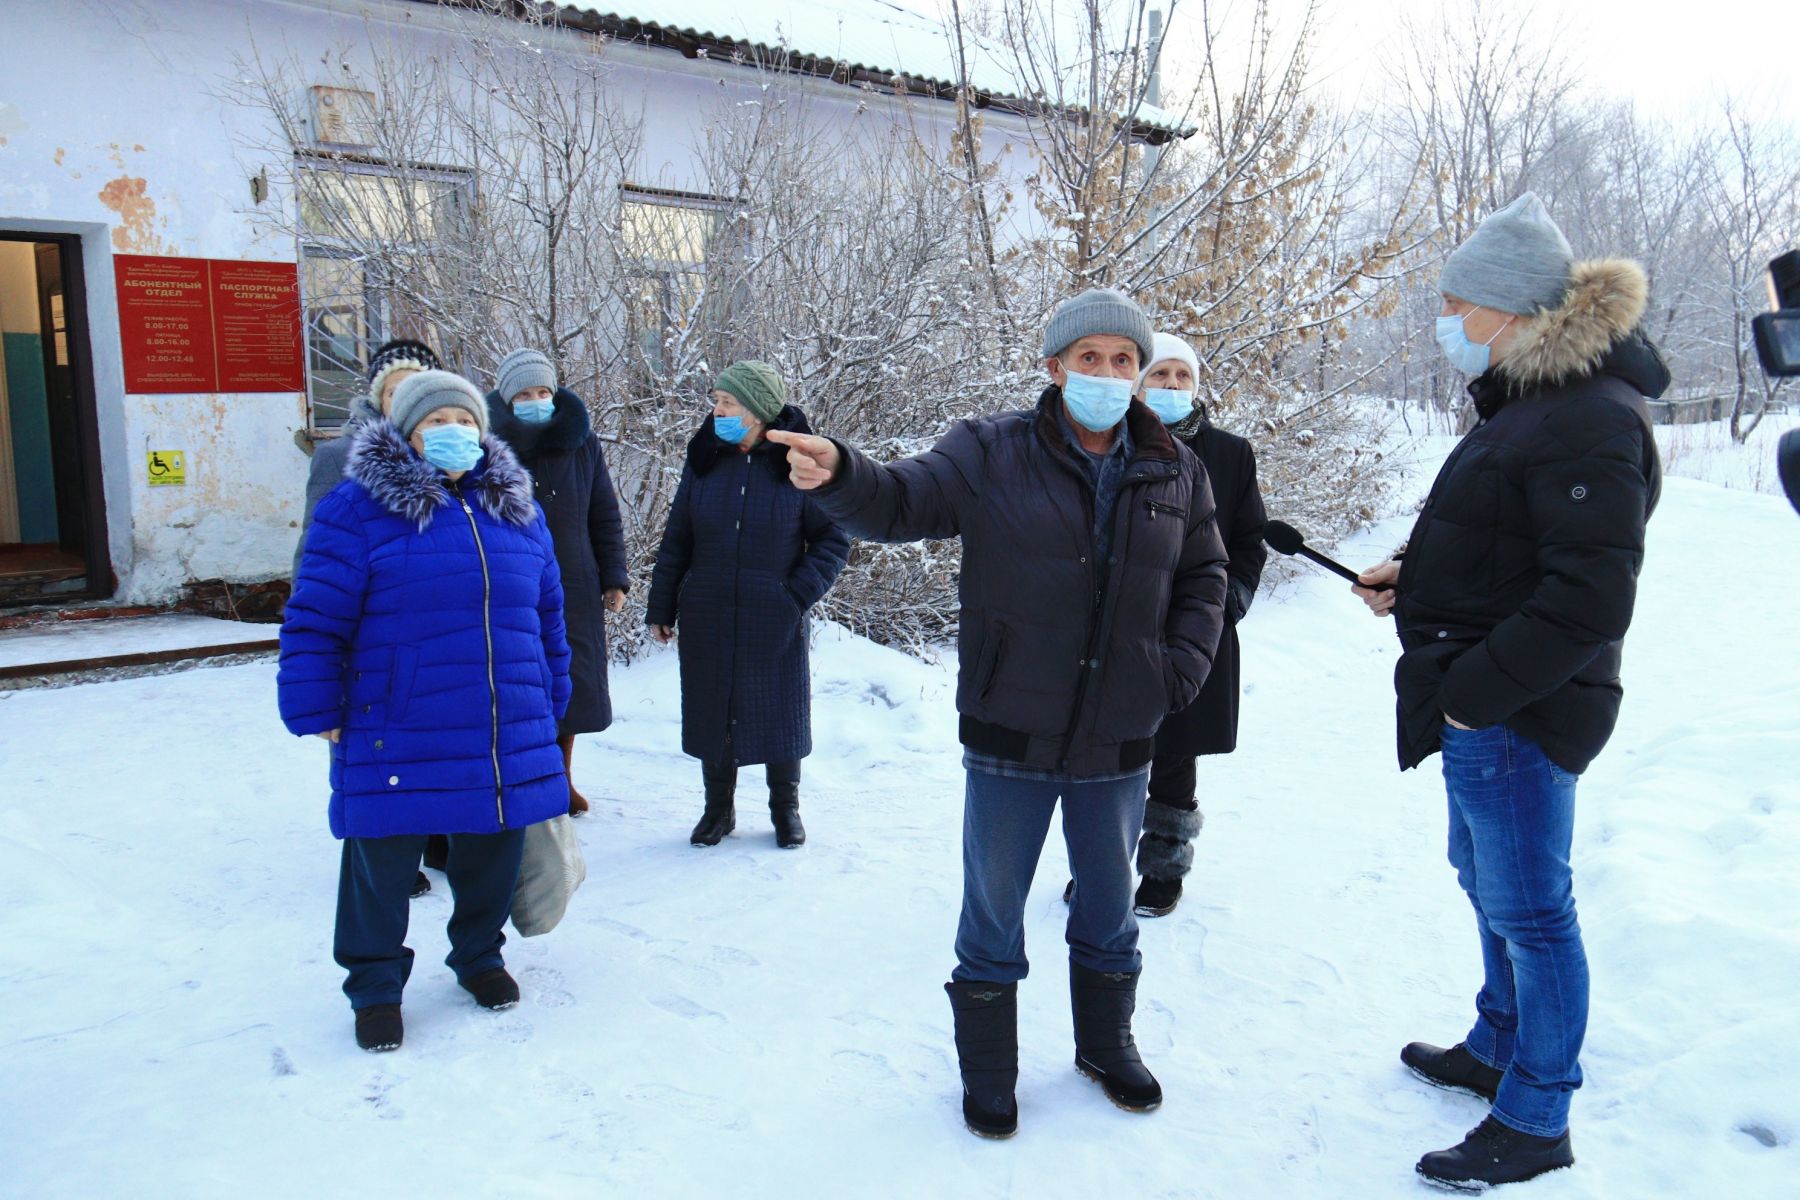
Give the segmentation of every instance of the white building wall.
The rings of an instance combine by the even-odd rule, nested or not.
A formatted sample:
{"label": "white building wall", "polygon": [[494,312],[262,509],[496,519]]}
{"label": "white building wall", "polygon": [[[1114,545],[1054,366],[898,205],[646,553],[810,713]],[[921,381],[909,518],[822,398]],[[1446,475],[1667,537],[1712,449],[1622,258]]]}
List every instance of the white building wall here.
{"label": "white building wall", "polygon": [[[111,256],[118,253],[295,262],[296,245],[258,220],[248,181],[266,165],[272,184],[288,179],[292,160],[245,149],[276,141],[265,114],[225,100],[237,57],[260,53],[321,64],[315,83],[333,83],[322,61],[348,47],[354,60],[371,42],[425,48],[488,18],[397,0],[17,0],[5,5],[5,53],[0,62],[0,229],[82,234],[111,551],[122,601],[166,601],[190,579],[257,581],[286,575],[298,530],[307,459],[294,437],[307,424],[303,394],[126,395]],[[699,187],[694,155],[706,114],[720,104],[758,99],[758,77],[743,67],[685,59],[670,51],[613,45],[606,50],[621,97],[641,99],[646,123],[642,154],[631,182],[692,190]],[[950,136],[951,106],[934,100],[908,103],[822,81],[805,81],[818,119],[850,120],[858,106]],[[144,454],[153,448],[187,451],[186,487],[148,487]],[[997,115],[989,121],[988,150],[1024,171],[1023,130],[1015,118]],[[592,41],[566,34],[547,36],[547,46],[591,50]],[[284,187],[265,203],[293,203]]]}

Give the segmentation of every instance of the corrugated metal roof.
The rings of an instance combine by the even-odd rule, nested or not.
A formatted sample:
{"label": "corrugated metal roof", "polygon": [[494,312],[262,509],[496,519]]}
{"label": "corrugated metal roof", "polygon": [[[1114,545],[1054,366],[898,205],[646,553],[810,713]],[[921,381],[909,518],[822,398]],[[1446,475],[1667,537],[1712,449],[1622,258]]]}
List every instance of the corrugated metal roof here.
{"label": "corrugated metal roof", "polygon": [[[689,41],[743,44],[764,50],[786,50],[804,57],[828,61],[850,78],[860,73],[879,78],[903,76],[912,81],[953,89],[957,81],[955,50],[942,22],[883,0],[603,0],[599,3],[565,5],[563,12],[635,24],[648,30],[669,32]],[[1021,81],[1010,52],[965,38],[969,77],[976,90],[998,99],[1025,102],[1030,89]],[[1153,130],[1184,135],[1193,129],[1164,110],[1146,105],[1137,114],[1138,122]]]}

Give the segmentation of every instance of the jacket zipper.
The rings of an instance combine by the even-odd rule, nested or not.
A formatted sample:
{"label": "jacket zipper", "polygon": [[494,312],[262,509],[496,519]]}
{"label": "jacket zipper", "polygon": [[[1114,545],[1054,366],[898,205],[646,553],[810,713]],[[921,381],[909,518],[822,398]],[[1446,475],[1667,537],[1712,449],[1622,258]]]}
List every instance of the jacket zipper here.
{"label": "jacket zipper", "polygon": [[473,512],[458,486],[452,483],[451,488],[467,518],[477,547],[484,583],[483,617],[488,685],[490,690],[491,724],[490,756],[494,773],[496,813],[500,830],[506,829],[503,802],[503,790],[498,748],[498,703],[493,664],[494,657],[491,618],[491,580],[485,550]]}
{"label": "jacket zipper", "polygon": [[[1068,770],[1069,756],[1081,717],[1090,680],[1097,670],[1092,664],[1097,652],[1097,643],[1103,627],[1106,607],[1113,601],[1111,571],[1107,570],[1103,587],[1096,591],[1094,604],[1091,610],[1086,647],[1069,722],[1066,727],[1059,753],[1059,770]],[[1118,485],[1121,492],[1128,486],[1151,481],[1152,477],[1147,474],[1134,475],[1128,471]],[[1096,561],[1098,546],[1092,540],[1090,520],[1090,565],[1097,570],[1109,566]],[[1129,512],[1129,507],[1120,505],[1115,500],[1115,521],[1122,514]],[[1145,500],[1150,512],[1150,519],[1154,519],[1158,502]],[[1119,532],[1115,530],[1115,552]],[[1129,533],[1129,523],[1127,519],[1125,532]],[[1174,508],[1164,504],[1165,511]]]}

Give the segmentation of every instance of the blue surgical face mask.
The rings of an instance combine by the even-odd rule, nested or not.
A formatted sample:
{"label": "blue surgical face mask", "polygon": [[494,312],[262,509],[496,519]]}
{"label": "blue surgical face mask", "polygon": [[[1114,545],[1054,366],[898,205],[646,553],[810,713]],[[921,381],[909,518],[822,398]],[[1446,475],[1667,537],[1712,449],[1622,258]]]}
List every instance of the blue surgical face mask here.
{"label": "blue surgical face mask", "polygon": [[735,415],[731,416],[713,415],[713,425],[715,434],[720,440],[733,445],[741,444],[749,431],[743,417]]}
{"label": "blue surgical face mask", "polygon": [[1166,424],[1175,424],[1194,412],[1192,391],[1161,388],[1146,388],[1143,402]]}
{"label": "blue surgical face mask", "polygon": [[1065,381],[1062,387],[1063,398],[1071,417],[1079,424],[1092,432],[1104,432],[1116,426],[1128,410],[1135,384],[1129,379],[1082,375],[1068,370],[1065,364]]}
{"label": "blue surgical face mask", "polygon": [[472,469],[480,460],[482,453],[479,431],[471,425],[449,424],[427,428],[422,431],[423,455],[426,461],[445,471],[466,471]]}
{"label": "blue surgical face mask", "polygon": [[521,421],[528,424],[544,424],[550,421],[554,408],[554,401],[550,399],[515,401],[512,406],[513,413]]}
{"label": "blue surgical face mask", "polygon": [[1464,316],[1441,316],[1436,319],[1435,336],[1447,360],[1459,370],[1474,377],[1485,373],[1491,364],[1491,344],[1511,322],[1511,316],[1486,344],[1478,344],[1471,341],[1466,333]]}

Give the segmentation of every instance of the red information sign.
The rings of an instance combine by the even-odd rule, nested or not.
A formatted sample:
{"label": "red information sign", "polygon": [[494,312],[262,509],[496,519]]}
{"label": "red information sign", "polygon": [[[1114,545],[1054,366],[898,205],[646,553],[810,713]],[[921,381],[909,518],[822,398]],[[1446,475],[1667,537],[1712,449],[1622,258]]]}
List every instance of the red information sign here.
{"label": "red information sign", "polygon": [[138,394],[209,392],[296,392],[304,389],[300,308],[295,264],[128,255],[114,255],[127,392]]}

